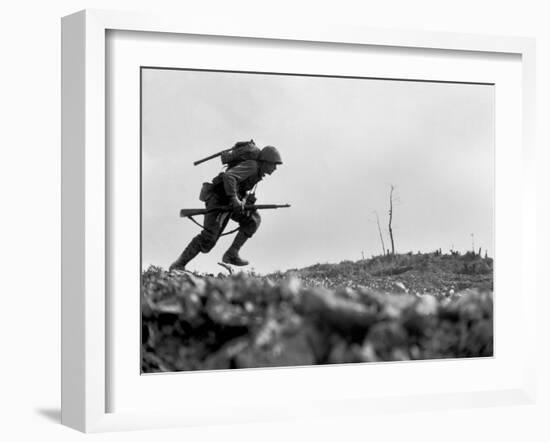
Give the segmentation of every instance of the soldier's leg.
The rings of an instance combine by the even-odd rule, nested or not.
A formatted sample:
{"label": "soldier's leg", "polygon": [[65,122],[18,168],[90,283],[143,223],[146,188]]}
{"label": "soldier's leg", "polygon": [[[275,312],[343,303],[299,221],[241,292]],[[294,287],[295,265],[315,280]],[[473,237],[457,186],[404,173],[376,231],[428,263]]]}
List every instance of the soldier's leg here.
{"label": "soldier's leg", "polygon": [[243,214],[236,214],[232,216],[232,219],[239,223],[240,228],[231,245],[223,256],[222,260],[223,262],[239,266],[243,266],[248,264],[248,260],[242,259],[239,255],[239,251],[245,243],[257,230],[261,222],[261,216],[256,210],[249,215]]}
{"label": "soldier's leg", "polygon": [[239,232],[241,232],[248,238],[252,237],[258,229],[261,223],[261,217],[259,212],[256,210],[247,215],[245,214],[239,214],[232,217],[232,219],[239,223]]}
{"label": "soldier's leg", "polygon": [[198,235],[192,239],[192,240],[184,250],[174,262],[169,266],[169,271],[178,270],[185,270],[185,266],[194,258],[197,256],[201,249],[198,239]]}
{"label": "soldier's leg", "polygon": [[210,213],[205,215],[204,220],[204,228],[201,233],[194,237],[186,248],[174,263],[170,266],[169,270],[185,270],[186,265],[201,252],[208,253],[215,245],[221,233],[227,224],[230,214]]}
{"label": "soldier's leg", "polygon": [[200,246],[200,251],[207,254],[215,245],[226,226],[230,218],[230,213],[226,212],[225,213],[215,212],[205,214],[204,223],[204,228],[199,235],[196,236],[198,242]]}

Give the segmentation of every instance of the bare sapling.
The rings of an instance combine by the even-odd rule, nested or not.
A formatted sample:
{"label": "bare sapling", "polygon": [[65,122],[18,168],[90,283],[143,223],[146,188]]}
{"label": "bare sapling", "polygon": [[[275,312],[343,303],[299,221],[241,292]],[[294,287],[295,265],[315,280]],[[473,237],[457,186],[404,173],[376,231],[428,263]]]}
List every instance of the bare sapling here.
{"label": "bare sapling", "polygon": [[390,201],[389,218],[389,225],[388,223],[389,232],[391,243],[391,254],[393,255],[395,254],[395,250],[393,234],[392,227],[393,207],[393,195],[394,187],[395,186],[391,185],[389,203]]}
{"label": "bare sapling", "polygon": [[379,235],[380,237],[382,249],[382,255],[384,255],[386,254],[386,250],[385,246],[381,229],[378,215],[376,211],[374,211],[374,213],[376,217]]}

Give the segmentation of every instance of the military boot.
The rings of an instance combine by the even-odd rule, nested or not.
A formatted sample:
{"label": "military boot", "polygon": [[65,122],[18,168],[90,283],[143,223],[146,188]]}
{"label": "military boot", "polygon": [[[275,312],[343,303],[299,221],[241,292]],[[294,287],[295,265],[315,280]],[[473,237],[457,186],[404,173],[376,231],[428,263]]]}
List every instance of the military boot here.
{"label": "military boot", "polygon": [[245,266],[249,264],[248,261],[241,258],[238,253],[240,249],[244,244],[248,238],[245,234],[239,231],[236,236],[233,242],[229,248],[225,253],[222,258],[223,263],[231,264],[237,266]]}
{"label": "military boot", "polygon": [[197,242],[194,238],[189,245],[185,249],[177,259],[169,266],[169,271],[178,270],[182,271],[185,270],[185,266],[194,258],[198,255],[200,251],[200,247],[198,246]]}

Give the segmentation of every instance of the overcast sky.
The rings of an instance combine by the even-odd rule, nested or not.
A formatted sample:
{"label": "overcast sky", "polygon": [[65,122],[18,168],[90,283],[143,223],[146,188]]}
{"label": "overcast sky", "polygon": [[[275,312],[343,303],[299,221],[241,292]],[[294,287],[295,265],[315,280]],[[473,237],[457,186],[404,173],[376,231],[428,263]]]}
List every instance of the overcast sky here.
{"label": "overcast sky", "polygon": [[[167,268],[200,229],[179,215],[179,209],[204,207],[198,198],[202,182],[209,181],[222,170],[219,158],[195,167],[192,162],[243,140],[254,139],[259,146],[275,145],[281,153],[285,164],[259,184],[257,191],[258,203],[290,203],[292,208],[263,211],[261,228],[243,248],[241,255],[249,260],[256,271],[264,273],[326,262],[361,259],[382,253],[374,210],[379,215],[386,248],[391,247],[387,229],[390,185],[395,185],[393,226],[396,252],[444,250],[472,250],[472,244],[493,256],[494,130],[494,87],[486,85],[458,84],[191,71],[143,69],[142,81],[142,268],[152,264]],[[209,254],[201,254],[188,265],[188,269],[216,273],[222,269],[217,265],[233,236],[222,238]]]}

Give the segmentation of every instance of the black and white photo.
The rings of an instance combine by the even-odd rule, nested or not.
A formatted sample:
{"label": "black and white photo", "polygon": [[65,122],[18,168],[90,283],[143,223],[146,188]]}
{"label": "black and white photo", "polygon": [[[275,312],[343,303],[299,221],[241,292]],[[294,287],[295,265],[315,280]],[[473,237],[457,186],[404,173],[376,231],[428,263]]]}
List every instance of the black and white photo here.
{"label": "black and white photo", "polygon": [[294,74],[141,67],[141,373],[358,363],[493,356],[494,158],[494,84]]}

